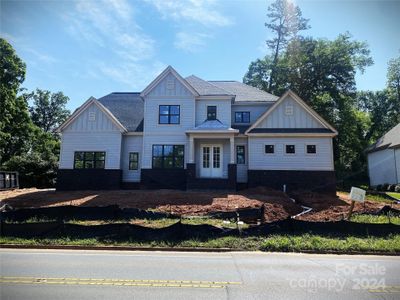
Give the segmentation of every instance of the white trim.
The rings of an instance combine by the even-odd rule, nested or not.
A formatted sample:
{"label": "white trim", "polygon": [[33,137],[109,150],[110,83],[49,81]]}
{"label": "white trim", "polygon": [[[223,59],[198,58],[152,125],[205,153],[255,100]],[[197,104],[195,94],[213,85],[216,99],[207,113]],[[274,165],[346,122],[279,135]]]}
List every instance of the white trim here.
{"label": "white trim", "polygon": [[298,96],[293,92],[289,89],[285,94],[280,97],[274,104],[255,121],[253,125],[248,128],[245,133],[245,134],[249,134],[250,131],[255,128],[273,111],[289,96],[290,96],[302,107],[309,113],[324,127],[329,129],[333,131],[335,137],[338,133],[335,128],[334,128],[309,106]]}
{"label": "white trim", "polygon": [[249,106],[247,105],[256,106],[262,106],[274,104],[277,101],[237,101],[239,102],[235,102],[231,105],[236,106]]}
{"label": "white trim", "polygon": [[110,111],[104,106],[95,98],[94,97],[90,97],[87,101],[78,108],[65,122],[56,129],[56,132],[61,132],[68,126],[86,110],[91,104],[95,104],[100,110],[108,116],[115,125],[119,128],[121,132],[127,132],[127,130]]}
{"label": "white trim", "polygon": [[[276,143],[264,143],[264,147],[263,151],[264,155],[269,156],[274,156],[276,155],[276,151],[277,147],[276,148]],[[273,146],[274,150],[274,152],[272,153],[267,153],[265,150],[265,146]]]}
{"label": "white trim", "polygon": [[140,95],[142,97],[144,97],[149,93],[170,73],[177,78],[179,82],[183,85],[195,96],[199,96],[199,95],[195,89],[181,76],[171,67],[173,66],[169,66],[160,74],[142,91]]}
{"label": "white trim", "polygon": [[234,134],[239,133],[239,130],[235,129],[233,130],[187,130],[186,133],[189,134],[203,133],[218,134]]}
{"label": "white trim", "polygon": [[[318,143],[304,143],[304,154],[307,156],[317,156],[318,152],[318,147],[319,149]],[[307,151],[307,147],[308,145],[312,145],[316,147],[315,148],[316,152],[314,153],[308,153]]]}
{"label": "white trim", "polygon": [[[297,154],[296,148],[297,144],[295,143],[284,143],[283,146],[284,144],[283,154],[289,156],[296,156]],[[287,146],[294,146],[294,151],[296,152],[292,153],[287,153],[286,145]]]}
{"label": "white trim", "polygon": [[127,132],[122,135],[129,136],[143,136],[143,132]]}

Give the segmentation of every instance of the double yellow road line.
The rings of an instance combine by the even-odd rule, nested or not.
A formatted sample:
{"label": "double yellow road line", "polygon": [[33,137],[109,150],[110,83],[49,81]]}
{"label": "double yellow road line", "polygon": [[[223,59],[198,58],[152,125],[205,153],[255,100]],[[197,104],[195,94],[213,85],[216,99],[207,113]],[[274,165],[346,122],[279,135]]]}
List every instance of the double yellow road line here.
{"label": "double yellow road line", "polygon": [[0,284],[41,284],[78,285],[92,285],[115,286],[127,286],[150,287],[164,287],[187,288],[223,288],[229,285],[240,285],[242,282],[218,281],[208,281],[186,280],[161,280],[139,279],[112,279],[106,278],[102,279],[96,278],[55,278],[33,277],[18,277],[2,276],[0,279]]}

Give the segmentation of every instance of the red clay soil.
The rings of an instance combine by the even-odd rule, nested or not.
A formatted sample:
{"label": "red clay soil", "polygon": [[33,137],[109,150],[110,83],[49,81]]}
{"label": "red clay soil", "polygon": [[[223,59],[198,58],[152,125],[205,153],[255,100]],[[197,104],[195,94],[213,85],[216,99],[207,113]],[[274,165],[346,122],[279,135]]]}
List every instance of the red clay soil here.
{"label": "red clay soil", "polygon": [[[89,206],[97,206],[118,205],[123,208],[133,208],[148,209],[181,215],[203,215],[210,212],[236,211],[237,209],[252,208],[260,208],[264,205],[264,222],[271,222],[285,219],[303,211],[299,204],[314,208],[311,212],[297,218],[301,220],[318,221],[334,221],[341,220],[346,216],[349,209],[350,202],[343,193],[336,197],[307,192],[299,192],[294,195],[297,203],[293,203],[287,195],[279,191],[259,187],[234,193],[207,191],[147,190],[88,191],[71,191],[59,192],[52,189],[43,190],[35,189],[24,189],[0,192],[0,206],[7,204],[15,208],[59,206],[64,205]],[[386,204],[377,202],[366,201],[365,206],[356,202],[354,213],[374,213]],[[400,205],[393,205],[394,208],[400,209]]]}

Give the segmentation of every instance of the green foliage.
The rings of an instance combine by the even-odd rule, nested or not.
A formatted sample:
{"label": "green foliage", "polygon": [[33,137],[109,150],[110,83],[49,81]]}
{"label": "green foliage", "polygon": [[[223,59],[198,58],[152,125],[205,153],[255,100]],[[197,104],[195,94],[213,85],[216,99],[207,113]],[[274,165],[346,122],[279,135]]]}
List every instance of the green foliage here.
{"label": "green foliage", "polygon": [[[49,187],[54,186],[58,162],[60,144],[59,137],[50,133],[70,114],[64,107],[69,98],[60,93],[52,94],[48,91],[37,89],[34,93],[18,95],[22,90],[20,86],[25,78],[25,65],[8,42],[0,38],[1,59],[0,76],[1,81],[0,90],[0,168],[7,170],[19,172],[21,187]],[[31,115],[29,114],[28,99],[33,99],[33,105],[30,109]]]}
{"label": "green foliage", "polygon": [[31,138],[32,123],[30,121],[26,98],[16,95],[20,90],[20,86],[25,78],[26,65],[16,54],[11,45],[5,40],[0,37],[0,165],[15,155],[19,155],[27,150],[25,141]]}
{"label": "green foliage", "polygon": [[26,95],[27,99],[33,100],[33,105],[30,109],[31,116],[33,123],[43,130],[45,132],[54,132],[56,128],[62,124],[68,117],[71,113],[65,107],[69,99],[68,97],[61,92],[53,93],[53,95],[50,91],[44,90],[36,89],[36,91]]}

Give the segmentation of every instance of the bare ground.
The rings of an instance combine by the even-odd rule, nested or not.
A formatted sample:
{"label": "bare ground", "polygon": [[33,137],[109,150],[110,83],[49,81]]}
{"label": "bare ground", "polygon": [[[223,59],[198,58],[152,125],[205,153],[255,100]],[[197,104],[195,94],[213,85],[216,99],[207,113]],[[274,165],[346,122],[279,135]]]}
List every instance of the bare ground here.
{"label": "bare ground", "polygon": [[[299,219],[313,221],[334,221],[343,219],[349,209],[350,202],[343,193],[336,197],[306,192],[299,192],[294,196],[298,203],[293,203],[287,195],[279,191],[260,187],[233,193],[210,191],[191,191],[163,190],[128,190],[106,191],[56,191],[52,189],[41,190],[37,189],[24,189],[0,192],[0,206],[7,204],[15,208],[58,206],[65,205],[88,206],[104,206],[116,204],[123,208],[132,208],[149,209],[181,215],[203,215],[210,212],[233,211],[245,208],[259,208],[264,206],[264,222],[271,222],[285,219],[303,211],[300,204],[314,208],[310,213],[300,216]],[[376,212],[386,204],[367,200],[364,204],[356,204],[353,212]],[[399,210],[400,205],[392,205]]]}

